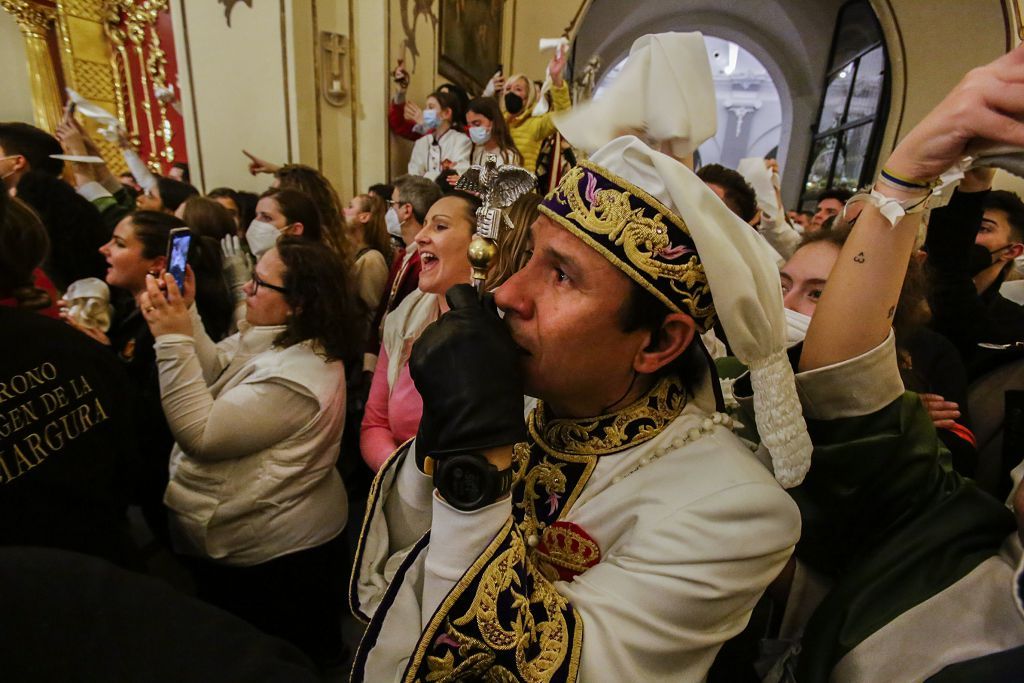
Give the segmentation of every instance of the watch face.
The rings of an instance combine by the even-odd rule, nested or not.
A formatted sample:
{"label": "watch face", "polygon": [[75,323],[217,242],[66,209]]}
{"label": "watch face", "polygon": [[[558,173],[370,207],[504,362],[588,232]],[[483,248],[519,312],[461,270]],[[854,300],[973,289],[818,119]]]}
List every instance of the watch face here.
{"label": "watch face", "polygon": [[486,493],[486,482],[482,472],[477,464],[472,463],[454,462],[445,474],[445,490],[441,493],[454,504],[473,505],[480,501]]}

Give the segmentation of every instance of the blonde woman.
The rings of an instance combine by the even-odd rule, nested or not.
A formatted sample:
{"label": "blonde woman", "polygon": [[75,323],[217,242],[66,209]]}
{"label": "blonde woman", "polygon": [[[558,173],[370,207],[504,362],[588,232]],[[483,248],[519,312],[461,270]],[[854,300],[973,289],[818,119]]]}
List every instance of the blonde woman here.
{"label": "blonde woman", "polygon": [[533,111],[538,99],[538,93],[532,82],[524,74],[517,74],[504,81],[499,77],[493,80],[494,92],[500,95],[500,103],[513,140],[523,159],[523,166],[531,172],[535,171],[540,148],[545,139],[556,131],[552,119],[553,113],[570,109],[571,105],[568,86],[562,76],[566,59],[564,54],[556,52],[547,69],[551,77],[553,86],[550,91],[552,97],[553,111],[534,117]]}

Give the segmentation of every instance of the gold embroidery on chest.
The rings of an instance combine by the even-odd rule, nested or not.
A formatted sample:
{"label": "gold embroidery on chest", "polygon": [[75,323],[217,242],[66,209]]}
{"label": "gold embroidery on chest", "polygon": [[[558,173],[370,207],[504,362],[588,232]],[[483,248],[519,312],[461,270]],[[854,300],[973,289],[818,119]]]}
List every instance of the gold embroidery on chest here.
{"label": "gold embroidery on chest", "polygon": [[637,401],[620,411],[587,420],[549,419],[545,418],[543,404],[539,403],[531,415],[529,426],[531,434],[546,451],[556,453],[586,455],[602,455],[612,453],[644,443],[658,434],[681,413],[686,404],[686,393],[680,381],[671,375],[659,381],[651,391]]}
{"label": "gold embroidery on chest", "polygon": [[538,463],[529,469],[523,481],[521,499],[515,503],[515,508],[521,511],[522,518],[518,525],[520,531],[525,539],[537,536],[547,524],[539,520],[537,505],[542,503],[542,496],[537,490],[538,485],[542,486],[549,499],[553,496],[562,497],[566,491],[567,479],[562,470],[562,464],[545,460]]}
{"label": "gold embroidery on chest", "polygon": [[574,680],[578,671],[583,631],[582,621],[569,602],[553,587],[561,569],[577,574],[587,570],[601,554],[596,542],[571,525],[554,524],[571,510],[597,465],[599,455],[614,453],[651,439],[680,414],[687,400],[680,380],[667,376],[640,400],[620,412],[583,421],[563,420],[544,421],[542,404],[529,417],[529,431],[534,441],[513,446],[513,518],[445,599],[423,634],[408,679],[439,683],[462,681],[522,681],[546,683],[556,677]]}
{"label": "gold embroidery on chest", "polygon": [[[505,651],[514,649],[519,676],[526,681],[548,681],[564,660],[570,644],[570,634],[563,612],[569,607],[568,602],[531,563],[525,563],[526,548],[521,535],[512,534],[508,548],[488,564],[481,578],[471,607],[463,616],[449,620],[447,636],[459,644],[460,655],[472,653],[460,665],[460,669],[474,658],[478,659],[490,650]],[[479,630],[481,640],[466,636],[458,629],[474,622]],[[525,590],[515,569],[525,565],[532,590]],[[435,680],[457,680],[454,669]],[[512,604],[499,613],[498,600],[503,597]],[[534,615],[534,607],[541,610],[543,617],[539,622]],[[536,655],[527,657],[527,649],[536,645]],[[486,680],[507,680],[500,677],[492,678],[488,669]]]}

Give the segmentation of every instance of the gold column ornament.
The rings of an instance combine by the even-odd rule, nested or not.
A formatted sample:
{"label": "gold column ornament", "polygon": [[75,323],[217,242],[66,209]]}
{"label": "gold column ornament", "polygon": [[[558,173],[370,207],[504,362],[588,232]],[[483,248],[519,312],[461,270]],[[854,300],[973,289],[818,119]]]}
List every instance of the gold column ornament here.
{"label": "gold column ornament", "polygon": [[134,93],[131,87],[131,68],[126,45],[127,36],[121,26],[121,17],[116,3],[105,2],[105,30],[111,43],[111,66],[115,82],[115,96],[118,118],[128,131],[128,139],[130,144],[137,148],[140,142],[138,134],[139,125]]}
{"label": "gold column ornament", "polygon": [[[172,144],[173,131],[167,116],[166,105],[174,100],[173,91],[166,78],[166,54],[161,45],[156,25],[159,13],[168,9],[168,0],[105,0],[105,27],[112,46],[111,63],[116,82],[116,101],[119,117],[129,129],[129,140],[137,149],[141,144],[140,107],[144,120],[149,152],[147,163],[156,172],[160,172],[160,158],[172,163],[176,157]],[[137,98],[132,86],[137,81],[141,86],[141,93]]]}
{"label": "gold column ornament", "polygon": [[0,7],[12,15],[17,22],[24,38],[31,86],[35,126],[52,133],[58,124],[62,115],[62,101],[55,69],[48,46],[48,37],[52,34],[55,15],[55,9],[24,0],[0,0]]}
{"label": "gold column ornament", "polygon": [[[60,64],[66,85],[88,100],[110,112],[115,112],[118,91],[115,74],[112,68],[110,40],[105,31],[106,6],[104,0],[56,0],[56,34],[59,39]],[[100,153],[112,171],[119,173],[127,168],[117,145],[98,134],[98,125],[94,120],[82,117],[80,121],[99,148]]]}

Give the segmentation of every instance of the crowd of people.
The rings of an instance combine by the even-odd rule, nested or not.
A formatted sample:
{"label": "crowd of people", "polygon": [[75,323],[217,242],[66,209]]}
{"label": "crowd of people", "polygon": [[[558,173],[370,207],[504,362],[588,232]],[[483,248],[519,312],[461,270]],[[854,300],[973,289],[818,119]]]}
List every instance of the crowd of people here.
{"label": "crowd of people", "polygon": [[[992,186],[996,169],[961,161],[990,143],[1024,148],[1024,49],[970,73],[894,150],[869,188],[826,188],[810,206],[786,211],[774,159],[738,170],[714,164],[698,168],[670,142],[626,128],[564,156],[559,115],[587,116],[571,104],[558,50],[542,83],[498,72],[479,97],[446,83],[418,105],[406,100],[410,77],[399,62],[388,119],[392,133],[414,141],[406,175],[343,198],[324,174],[304,164],[277,164],[247,152],[249,172],[272,179],[262,194],[191,186],[185,163],[156,174],[122,138],[127,174],[58,155],[100,155],[70,108],[53,134],[20,122],[0,123],[0,347],[0,572],[13,597],[0,597],[0,630],[35,631],[17,661],[34,659],[57,636],[24,614],[52,608],[66,621],[109,605],[93,656],[46,663],[41,670],[70,679],[87,670],[149,671],[194,642],[196,661],[228,679],[315,680],[353,658],[352,680],[1001,681],[1024,665],[1024,585],[1020,566],[1024,505],[1024,307],[1013,281],[1024,278],[1024,200]],[[460,176],[493,156],[497,164],[524,167],[539,183],[504,211],[509,223],[480,292],[472,287],[469,245],[483,216],[479,194],[455,188]],[[357,654],[346,650],[341,625],[348,610],[369,624]],[[142,577],[167,556],[182,573],[171,589]],[[189,235],[185,273],[171,273],[168,244]],[[236,643],[232,657],[200,644],[227,635]],[[19,581],[51,596],[38,605],[18,594]],[[130,647],[150,631],[149,649]]]}

